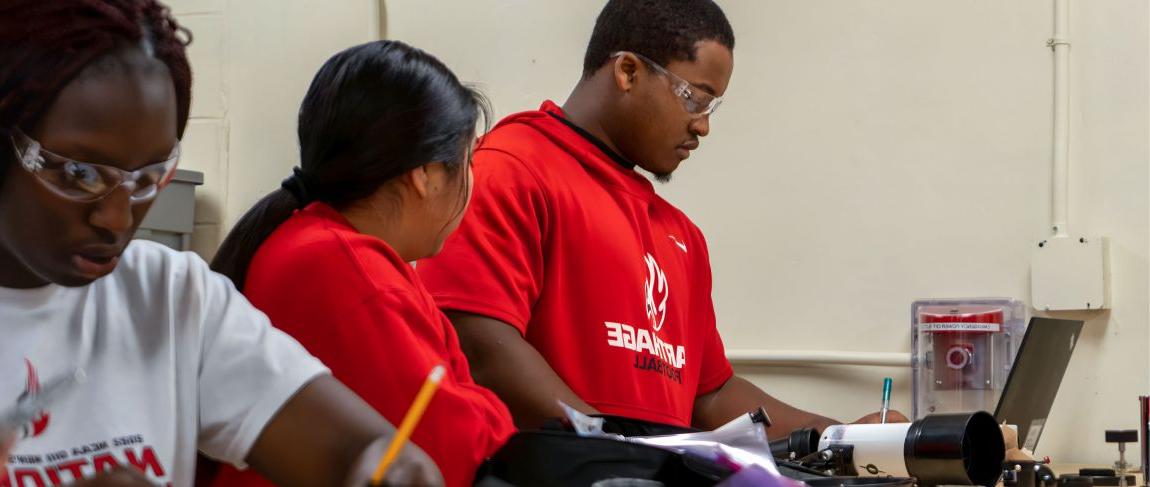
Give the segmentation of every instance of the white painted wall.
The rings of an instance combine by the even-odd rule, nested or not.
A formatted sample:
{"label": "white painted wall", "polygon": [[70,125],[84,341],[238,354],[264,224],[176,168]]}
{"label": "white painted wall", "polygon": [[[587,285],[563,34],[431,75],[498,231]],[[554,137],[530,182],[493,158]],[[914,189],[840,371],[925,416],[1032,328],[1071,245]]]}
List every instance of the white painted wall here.
{"label": "white painted wall", "polygon": [[[1051,145],[1051,52],[1044,46],[1052,31],[1051,2],[867,0],[721,0],[737,32],[736,67],[726,103],[712,120],[712,135],[662,192],[691,215],[709,237],[716,280],[715,301],[727,347],[908,351],[910,305],[915,298],[995,295],[1029,298],[1028,271],[1033,244],[1047,236]],[[223,230],[296,164],[295,114],[308,82],[322,61],[339,49],[372,38],[378,31],[428,50],[491,95],[498,115],[536,107],[543,98],[563,100],[579,76],[583,51],[602,0],[385,0],[381,9],[375,0],[176,0],[177,13],[198,35],[193,51],[197,93],[187,166],[208,171],[197,250],[209,256]],[[1136,396],[1150,392],[1150,234],[1150,63],[1148,5],[1142,0],[1076,0],[1072,11],[1072,127],[1071,232],[1112,237],[1112,310],[1071,315],[1090,320],[1038,451],[1062,462],[1112,463],[1116,450],[1102,442],[1104,428],[1134,428]],[[789,402],[848,420],[877,408],[882,376],[895,377],[895,406],[909,412],[909,370],[847,367],[761,367],[739,370]]]}
{"label": "white painted wall", "polygon": [[205,181],[197,199],[197,225],[192,248],[209,260],[229,228],[254,202],[279,185],[298,161],[296,118],[300,102],[315,72],[334,52],[378,37],[379,13],[377,2],[366,0],[318,1],[314,0],[166,0],[181,23],[193,31],[194,41],[189,50],[194,78],[192,117],[185,140],[181,167],[205,172]]}

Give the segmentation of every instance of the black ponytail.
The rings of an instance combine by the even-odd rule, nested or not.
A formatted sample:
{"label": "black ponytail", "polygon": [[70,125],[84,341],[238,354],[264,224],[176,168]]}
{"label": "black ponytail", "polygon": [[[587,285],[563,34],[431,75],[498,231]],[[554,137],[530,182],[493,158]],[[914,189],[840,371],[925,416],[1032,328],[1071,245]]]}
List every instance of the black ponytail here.
{"label": "black ponytail", "polygon": [[420,166],[439,160],[454,172],[467,164],[468,150],[480,116],[490,113],[484,98],[475,91],[463,85],[450,70],[437,59],[423,51],[397,41],[377,41],[349,48],[328,60],[315,76],[300,108],[298,133],[302,163],[284,183],[249,210],[230,232],[212,262],[212,268],[230,278],[242,290],[250,262],[263,242],[297,210],[314,201],[322,201],[339,209],[371,195],[390,180]]}

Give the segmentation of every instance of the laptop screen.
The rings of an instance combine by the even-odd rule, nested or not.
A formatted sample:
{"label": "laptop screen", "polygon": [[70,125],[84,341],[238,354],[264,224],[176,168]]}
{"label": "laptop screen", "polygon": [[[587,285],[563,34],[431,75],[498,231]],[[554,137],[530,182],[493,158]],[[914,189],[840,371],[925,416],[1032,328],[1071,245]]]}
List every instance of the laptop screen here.
{"label": "laptop screen", "polygon": [[1020,447],[1034,451],[1046,422],[1084,323],[1083,321],[1051,319],[1035,317],[1031,319],[996,409],[995,417],[1001,423],[1017,425]]}

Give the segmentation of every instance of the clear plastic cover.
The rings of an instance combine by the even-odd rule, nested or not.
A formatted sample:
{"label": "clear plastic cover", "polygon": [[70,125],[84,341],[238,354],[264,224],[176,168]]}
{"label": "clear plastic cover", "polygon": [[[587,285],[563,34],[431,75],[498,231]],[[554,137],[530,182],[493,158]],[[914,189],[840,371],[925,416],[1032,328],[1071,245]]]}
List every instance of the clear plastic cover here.
{"label": "clear plastic cover", "polygon": [[915,301],[912,306],[913,394],[913,417],[918,419],[930,414],[987,411],[993,413],[1006,382],[1025,331],[1025,308],[1020,301],[1007,298],[973,298],[969,299],[931,299]]}

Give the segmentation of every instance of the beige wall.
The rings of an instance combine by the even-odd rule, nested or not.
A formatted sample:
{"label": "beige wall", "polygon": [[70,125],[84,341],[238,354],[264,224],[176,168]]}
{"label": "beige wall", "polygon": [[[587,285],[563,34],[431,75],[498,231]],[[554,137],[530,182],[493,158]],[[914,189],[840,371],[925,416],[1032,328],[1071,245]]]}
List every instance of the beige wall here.
{"label": "beige wall", "polygon": [[193,31],[194,41],[189,51],[193,67],[194,85],[192,117],[185,139],[185,155],[181,162],[182,167],[205,172],[205,183],[198,196],[196,232],[193,239],[193,250],[210,259],[223,236],[248,207],[279,184],[298,161],[298,146],[295,134],[297,110],[312,77],[324,61],[337,51],[378,37],[379,9],[375,1],[259,0],[168,0],[179,21]]}
{"label": "beige wall", "polygon": [[[726,103],[712,121],[713,133],[662,193],[682,207],[708,234],[716,279],[715,301],[728,348],[909,351],[909,305],[917,297],[1008,296],[1028,299],[1029,258],[1036,242],[1048,235],[1051,142],[1051,53],[1044,45],[1052,30],[1051,2],[864,0],[721,0],[737,33],[736,68]],[[383,34],[427,49],[492,96],[498,115],[536,107],[543,98],[563,100],[579,75],[583,51],[601,1],[539,0],[412,0],[319,2],[301,0],[175,1],[199,39],[193,50],[197,87],[193,166],[209,171],[198,250],[210,255],[218,234],[295,165],[294,115],[309,79],[324,58],[344,47]],[[1113,309],[1079,315],[1089,321],[1038,452],[1063,461],[1110,463],[1117,454],[1102,442],[1103,429],[1135,427],[1135,395],[1150,392],[1150,268],[1150,191],[1148,6],[1143,0],[1076,0],[1072,10],[1072,126],[1071,233],[1112,237]],[[896,378],[895,406],[910,412],[910,370],[854,367],[761,367],[739,371],[790,402],[847,420],[877,408],[881,377]],[[192,13],[191,5],[207,5],[209,13]]]}

